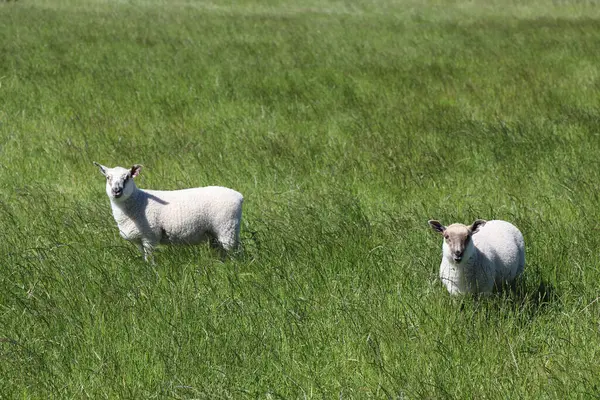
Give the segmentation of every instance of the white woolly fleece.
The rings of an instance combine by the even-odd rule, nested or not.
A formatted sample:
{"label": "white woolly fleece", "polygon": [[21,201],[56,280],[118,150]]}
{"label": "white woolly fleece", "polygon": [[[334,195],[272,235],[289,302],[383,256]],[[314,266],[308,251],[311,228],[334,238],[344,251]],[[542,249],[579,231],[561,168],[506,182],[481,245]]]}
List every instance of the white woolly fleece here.
{"label": "white woolly fleece", "polygon": [[225,187],[213,186],[170,191],[146,190],[137,188],[133,179],[138,175],[142,167],[136,164],[129,169],[119,167],[109,168],[94,162],[106,179],[106,192],[111,204],[113,215],[122,238],[137,244],[145,259],[150,258],[153,248],[159,244],[196,244],[209,239],[215,239],[224,250],[228,251],[238,247],[242,212],[243,197],[239,192]]}
{"label": "white woolly fleece", "polygon": [[215,237],[226,251],[237,247],[239,239],[239,233],[242,210],[243,196],[238,192],[228,188],[216,186],[205,187],[171,191],[144,190],[136,188],[130,196],[122,202],[111,197],[111,204],[114,218],[124,239],[135,242],[140,242],[146,247],[153,247],[159,244],[197,244],[206,240],[211,236]]}
{"label": "white woolly fleece", "polygon": [[473,234],[463,259],[459,262],[455,262],[446,243],[443,244],[443,254],[440,269],[440,278],[451,294],[470,293],[489,293],[505,284],[511,284],[522,272],[525,265],[525,248],[524,239],[521,233],[515,226],[508,222],[499,220],[488,221]]}

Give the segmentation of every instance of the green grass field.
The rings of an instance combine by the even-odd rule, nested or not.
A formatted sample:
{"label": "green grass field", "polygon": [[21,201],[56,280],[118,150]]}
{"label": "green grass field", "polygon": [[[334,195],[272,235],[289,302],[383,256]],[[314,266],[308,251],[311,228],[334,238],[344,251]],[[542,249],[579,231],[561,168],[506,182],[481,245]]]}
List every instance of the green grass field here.
{"label": "green grass field", "polygon": [[[262,399],[463,398],[590,398],[600,396],[600,5],[597,1],[419,0],[300,1],[20,0],[0,4],[0,398]],[[113,166],[145,165],[136,183],[142,188],[171,189],[210,185],[225,185],[244,193],[243,254],[223,261],[210,246],[162,248],[154,266],[144,263],[136,247],[120,238],[104,190],[104,180],[91,161]],[[426,224],[429,219],[468,223],[477,218],[510,220],[522,230],[527,244],[527,266],[519,292],[482,299],[450,297],[438,278],[442,241]]]}

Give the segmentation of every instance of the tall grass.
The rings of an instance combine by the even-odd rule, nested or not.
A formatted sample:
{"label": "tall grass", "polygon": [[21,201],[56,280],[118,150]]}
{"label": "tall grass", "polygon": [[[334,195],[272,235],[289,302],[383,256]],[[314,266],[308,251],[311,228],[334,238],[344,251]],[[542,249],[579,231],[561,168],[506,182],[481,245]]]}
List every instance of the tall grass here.
{"label": "tall grass", "polygon": [[[599,220],[600,144],[600,9],[595,2],[429,1],[279,1],[255,2],[24,0],[0,3],[0,226],[0,398],[588,398],[600,394]],[[144,164],[138,187],[170,189],[217,184],[232,187],[244,194],[243,255],[223,261],[207,246],[162,249],[155,267],[145,264],[135,248],[119,237],[94,160],[110,166]],[[426,227],[430,218],[467,223],[477,218],[510,220],[524,232],[528,263],[520,292],[483,299],[451,298],[437,279],[441,240]]]}

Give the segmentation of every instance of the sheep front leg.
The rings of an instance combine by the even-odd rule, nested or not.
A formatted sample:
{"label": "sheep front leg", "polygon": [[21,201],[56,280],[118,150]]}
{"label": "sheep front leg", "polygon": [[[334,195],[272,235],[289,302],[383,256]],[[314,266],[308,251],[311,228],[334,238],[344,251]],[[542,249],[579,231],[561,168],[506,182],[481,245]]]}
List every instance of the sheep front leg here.
{"label": "sheep front leg", "polygon": [[150,242],[146,241],[140,241],[142,242],[138,243],[138,247],[144,258],[144,262],[149,262],[153,265],[155,265],[155,261],[153,256],[152,254],[154,246]]}

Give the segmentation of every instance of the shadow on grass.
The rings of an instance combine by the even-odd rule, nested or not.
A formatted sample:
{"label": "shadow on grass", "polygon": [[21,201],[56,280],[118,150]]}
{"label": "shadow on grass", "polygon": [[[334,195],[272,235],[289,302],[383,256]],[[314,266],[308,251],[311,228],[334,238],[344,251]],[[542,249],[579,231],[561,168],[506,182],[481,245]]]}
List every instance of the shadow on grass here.
{"label": "shadow on grass", "polygon": [[541,308],[556,302],[558,295],[554,286],[543,279],[540,279],[538,284],[532,288],[527,288],[524,282],[520,282],[512,295],[517,302],[522,305],[528,304],[536,308]]}
{"label": "shadow on grass", "polygon": [[[558,301],[559,296],[554,286],[545,280],[540,278],[532,284],[522,280],[512,287],[506,287],[497,291],[491,295],[476,295],[471,298],[476,311],[498,315],[502,314],[511,315],[519,315],[525,319],[525,321],[530,321],[536,317],[556,309],[556,307],[560,305]],[[470,300],[462,299],[460,307],[461,311],[465,311],[469,309],[467,306]]]}

